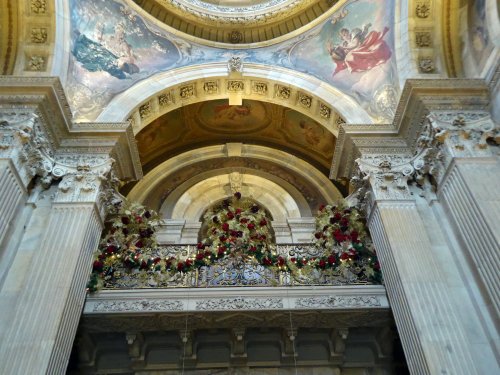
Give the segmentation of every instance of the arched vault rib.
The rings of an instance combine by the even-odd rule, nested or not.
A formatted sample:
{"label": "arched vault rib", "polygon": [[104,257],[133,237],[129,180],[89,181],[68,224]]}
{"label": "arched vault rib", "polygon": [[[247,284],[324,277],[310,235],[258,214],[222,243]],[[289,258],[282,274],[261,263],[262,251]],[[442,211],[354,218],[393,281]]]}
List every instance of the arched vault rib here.
{"label": "arched vault rib", "polygon": [[225,182],[226,196],[230,194],[230,188],[229,173],[238,172],[242,177],[242,186],[240,192],[244,195],[252,194],[255,199],[259,193],[254,194],[254,190],[247,188],[251,182],[254,185],[255,180],[265,181],[267,185],[272,184],[284,190],[294,203],[293,210],[297,210],[299,217],[308,217],[312,216],[312,211],[306,199],[301,191],[287,181],[273,174],[250,168],[226,168],[205,171],[207,172],[196,174],[180,184],[169,194],[161,204],[159,211],[164,218],[174,218],[173,214],[175,205],[181,198],[183,194],[194,186],[205,180],[216,177]]}
{"label": "arched vault rib", "polygon": [[[342,198],[342,194],[324,174],[303,160],[285,152],[263,146],[251,145],[241,145],[241,151],[236,155],[232,154],[228,149],[227,145],[215,145],[196,149],[185,152],[167,160],[153,169],[140,181],[132,188],[128,195],[130,199],[143,203],[148,202],[149,197],[154,194],[160,185],[176,172],[184,168],[188,168],[204,161],[211,160],[218,160],[226,158],[235,158],[250,159],[272,163],[278,167],[286,169],[292,172],[307,184],[315,189],[321,197],[322,203],[327,202],[332,202]],[[271,175],[274,171],[268,171]],[[286,184],[281,186],[286,188]]]}
{"label": "arched vault rib", "polygon": [[[205,179],[193,185],[186,190],[184,192],[176,202],[170,202],[166,201],[160,212],[165,219],[183,219],[189,222],[198,222],[204,211],[215,203],[227,197],[230,192],[225,188],[229,180],[229,174],[222,174]],[[286,222],[287,218],[299,218],[300,214],[298,206],[294,199],[287,191],[277,184],[271,181],[258,176],[244,175],[246,195],[261,203],[271,214],[274,221],[281,222]],[[165,214],[165,209],[173,203],[171,218]]]}
{"label": "arched vault rib", "polygon": [[332,86],[312,76],[289,69],[258,64],[244,64],[242,78],[229,79],[227,63],[214,63],[174,69],[157,74],[136,84],[113,99],[95,121],[111,121],[131,119],[135,134],[154,120],[168,112],[181,106],[202,101],[229,98],[228,81],[240,81],[242,89],[241,94],[242,99],[252,99],[271,102],[291,108],[308,116],[315,120],[336,136],[341,122],[358,123],[373,123],[373,121],[364,109],[353,99]]}

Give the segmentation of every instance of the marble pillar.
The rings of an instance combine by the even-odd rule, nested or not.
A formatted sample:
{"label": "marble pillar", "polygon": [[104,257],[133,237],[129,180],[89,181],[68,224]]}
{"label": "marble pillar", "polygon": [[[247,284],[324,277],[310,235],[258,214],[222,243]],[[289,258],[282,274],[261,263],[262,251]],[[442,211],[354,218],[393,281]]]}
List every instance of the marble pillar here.
{"label": "marble pillar", "polygon": [[[499,370],[494,351],[483,328],[476,320],[475,308],[467,293],[464,282],[452,257],[453,252],[446,243],[443,233],[427,201],[419,196],[425,193],[408,185],[408,180],[413,177],[416,164],[410,155],[363,155],[358,161],[359,168],[369,182],[368,223],[381,265],[387,291],[411,374],[443,374],[464,375],[494,373]],[[435,222],[433,226],[428,225],[428,221]]]}
{"label": "marble pillar", "polygon": [[485,303],[492,316],[497,322],[498,330],[498,317],[500,313],[500,220],[500,127],[492,121],[488,112],[483,110],[474,111],[434,112],[428,118],[433,127],[443,157],[441,168],[442,172],[439,177],[437,195],[444,208],[445,213],[462,248],[481,291]]}
{"label": "marble pillar", "polygon": [[102,213],[99,206],[100,189],[103,181],[100,175],[89,173],[65,175],[58,186],[43,192],[29,222],[23,239],[0,295],[0,301],[4,315],[9,318],[2,327],[2,335],[0,343],[0,373],[9,374],[64,374],[86,294],[86,285],[90,271],[92,255],[97,247],[102,227]]}

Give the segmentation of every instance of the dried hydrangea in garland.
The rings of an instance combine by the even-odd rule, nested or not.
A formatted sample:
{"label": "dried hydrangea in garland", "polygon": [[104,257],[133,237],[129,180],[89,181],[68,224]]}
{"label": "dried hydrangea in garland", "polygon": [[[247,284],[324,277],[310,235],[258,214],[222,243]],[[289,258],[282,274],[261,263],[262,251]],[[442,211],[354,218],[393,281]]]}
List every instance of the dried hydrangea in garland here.
{"label": "dried hydrangea in garland", "polygon": [[155,227],[161,219],[154,211],[148,210],[143,206],[136,203],[132,203],[124,199],[116,204],[106,224],[93,265],[92,275],[87,287],[89,291],[95,291],[104,280],[114,277],[118,277],[119,270],[124,268],[128,269],[161,270],[161,259],[148,256],[157,246],[155,235]]}
{"label": "dried hydrangea in garland", "polygon": [[[365,225],[358,210],[350,207],[349,207],[342,202],[336,205],[321,206],[316,219],[315,245],[322,249],[326,249],[324,255],[313,260],[311,265],[317,269],[334,269],[340,272],[348,272],[357,277],[358,281],[366,281],[376,283],[380,283],[382,278],[378,261],[374,250],[370,240],[366,232]],[[297,266],[301,267],[300,262]]]}
{"label": "dried hydrangea in garland", "polygon": [[193,258],[180,261],[175,265],[170,263],[170,268],[178,271],[187,272],[200,267],[209,265],[220,259],[227,257],[232,257],[237,261],[253,261],[266,266],[272,266],[285,261],[271,252],[270,246],[272,238],[269,220],[266,216],[266,211],[250,199],[242,198],[238,191],[232,198],[225,199],[221,204],[208,211],[204,216],[204,221],[207,225],[207,236],[203,241],[197,244],[197,251]]}

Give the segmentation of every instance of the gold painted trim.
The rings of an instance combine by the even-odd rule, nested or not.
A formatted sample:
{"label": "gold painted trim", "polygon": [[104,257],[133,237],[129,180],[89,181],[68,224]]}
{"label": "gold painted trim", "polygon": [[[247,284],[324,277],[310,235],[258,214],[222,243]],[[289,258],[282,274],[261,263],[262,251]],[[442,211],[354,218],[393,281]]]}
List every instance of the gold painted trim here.
{"label": "gold painted trim", "polygon": [[460,28],[460,0],[443,0],[442,11],[443,55],[448,77],[453,78],[463,77],[463,70],[461,62],[461,53]]}

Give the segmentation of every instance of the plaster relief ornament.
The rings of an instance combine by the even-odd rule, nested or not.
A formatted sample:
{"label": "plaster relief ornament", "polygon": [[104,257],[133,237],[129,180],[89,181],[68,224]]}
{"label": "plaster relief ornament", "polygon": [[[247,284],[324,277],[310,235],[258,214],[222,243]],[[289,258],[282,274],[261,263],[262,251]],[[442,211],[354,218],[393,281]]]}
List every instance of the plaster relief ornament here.
{"label": "plaster relief ornament", "polygon": [[230,73],[233,72],[237,72],[242,73],[243,69],[243,63],[241,57],[235,56],[231,56],[228,62],[228,70]]}

